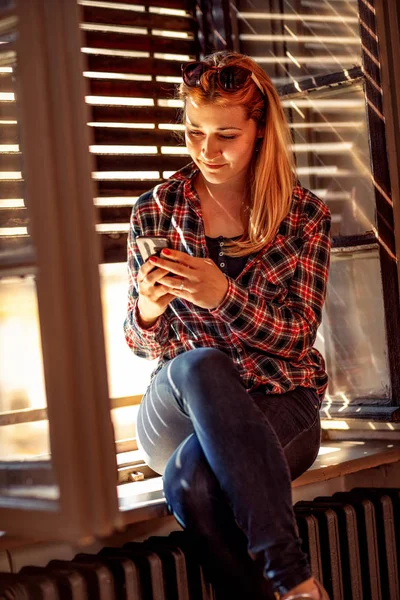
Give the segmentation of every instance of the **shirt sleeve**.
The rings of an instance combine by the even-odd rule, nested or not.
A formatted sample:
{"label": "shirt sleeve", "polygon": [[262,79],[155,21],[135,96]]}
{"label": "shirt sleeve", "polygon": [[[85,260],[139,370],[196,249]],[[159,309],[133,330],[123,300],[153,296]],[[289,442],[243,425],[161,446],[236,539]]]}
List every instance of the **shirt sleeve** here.
{"label": "shirt sleeve", "polygon": [[288,292],[284,301],[280,304],[269,303],[259,294],[250,293],[245,287],[230,278],[227,293],[221,304],[210,312],[228,324],[233,332],[246,344],[257,348],[262,351],[295,362],[300,362],[315,342],[317,331],[322,319],[322,309],[325,298],[330,260],[331,236],[330,238],[331,218],[328,211],[308,234],[301,249],[295,272],[288,286]]}
{"label": "shirt sleeve", "polygon": [[128,236],[127,249],[128,289],[128,301],[127,314],[124,324],[124,334],[128,345],[137,356],[151,360],[158,358],[162,351],[168,340],[169,323],[165,316],[161,315],[153,326],[147,329],[142,328],[139,323],[137,273],[143,261],[136,243],[136,238],[141,232],[135,205],[132,211]]}

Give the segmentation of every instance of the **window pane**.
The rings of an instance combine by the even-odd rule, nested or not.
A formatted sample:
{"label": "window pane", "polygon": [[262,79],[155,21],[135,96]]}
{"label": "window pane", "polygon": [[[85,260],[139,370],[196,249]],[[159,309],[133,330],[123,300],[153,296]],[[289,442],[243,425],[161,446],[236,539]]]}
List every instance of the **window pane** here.
{"label": "window pane", "polygon": [[14,45],[16,31],[10,31],[9,25],[13,17],[9,15],[2,41],[0,56],[0,233],[0,470],[0,501],[10,502],[10,498],[27,497],[55,500],[59,494],[51,464],[49,431],[46,410],[46,395],[44,378],[36,280],[39,273],[35,260],[34,242],[30,235],[29,208],[26,204],[22,171],[22,160],[21,141],[17,119],[16,79],[18,75]]}
{"label": "window pane", "polygon": [[253,57],[269,73],[276,85],[291,83],[293,79],[301,81],[312,76],[348,69],[361,63],[361,45],[357,4],[356,0],[336,0],[332,2],[322,2],[318,0],[304,0],[300,2],[285,0],[279,4],[280,10],[276,8],[278,3],[267,0],[238,0],[236,4],[238,21],[240,51]]}
{"label": "window pane", "polygon": [[316,92],[300,97],[283,101],[288,118],[291,123],[298,176],[301,184],[326,201],[332,213],[332,232],[333,236],[359,234],[374,230],[376,218],[374,190],[371,176],[364,92],[362,83],[330,89],[323,92]]}
{"label": "window pane", "polygon": [[[101,264],[100,269],[104,328],[108,371],[109,393],[111,399],[123,398],[143,395],[150,380],[150,376],[158,361],[150,361],[137,357],[129,348],[124,337],[123,324],[126,316],[128,284],[127,263],[112,263],[110,264]],[[137,406],[125,406],[112,410],[112,418],[114,426],[116,441],[136,436],[136,422]]]}
{"label": "window pane", "polygon": [[149,382],[151,373],[155,366],[157,361],[147,361],[134,355],[127,345],[124,336],[123,325],[126,315],[128,296],[128,276],[126,263],[100,264],[102,299],[108,370],[109,392],[111,398],[123,397],[143,394]]}
{"label": "window pane", "polygon": [[326,300],[322,324],[318,332],[316,347],[321,351],[325,358],[328,373],[330,377],[326,399],[346,403],[350,400],[353,404],[367,400],[372,402],[377,399],[390,402],[390,382],[387,358],[387,344],[385,331],[383,297],[378,250],[351,253],[333,254]]}

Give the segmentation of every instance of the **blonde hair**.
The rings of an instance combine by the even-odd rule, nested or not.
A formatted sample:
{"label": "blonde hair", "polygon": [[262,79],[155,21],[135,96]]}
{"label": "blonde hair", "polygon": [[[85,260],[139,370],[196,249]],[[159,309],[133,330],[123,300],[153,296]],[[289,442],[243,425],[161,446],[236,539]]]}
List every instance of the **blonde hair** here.
{"label": "blonde hair", "polygon": [[231,242],[227,248],[227,254],[234,256],[242,256],[259,251],[273,240],[282,221],[289,212],[296,178],[289,126],[277,92],[268,76],[259,65],[248,56],[233,52],[221,51],[205,57],[202,61],[213,66],[241,66],[253,72],[258,79],[264,91],[265,97],[251,78],[245,87],[234,92],[226,92],[215,84],[215,70],[207,71],[201,76],[201,87],[188,87],[182,82],[177,90],[177,95],[184,103],[182,119],[184,122],[186,99],[190,98],[197,104],[214,103],[221,107],[241,106],[245,109],[247,118],[255,120],[258,131],[264,129],[263,137],[257,140],[249,172],[247,195],[247,231],[240,240]]}

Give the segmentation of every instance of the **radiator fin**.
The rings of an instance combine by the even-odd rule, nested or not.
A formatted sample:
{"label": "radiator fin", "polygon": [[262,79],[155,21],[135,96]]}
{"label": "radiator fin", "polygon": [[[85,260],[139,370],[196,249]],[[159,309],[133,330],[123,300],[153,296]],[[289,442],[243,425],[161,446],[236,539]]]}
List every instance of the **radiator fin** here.
{"label": "radiator fin", "polygon": [[[349,492],[340,492],[328,497],[320,496],[311,501],[299,501],[294,507],[297,526],[303,549],[309,557],[312,573],[324,584],[332,600],[400,600],[399,580],[400,534],[400,489],[388,488],[355,488]],[[199,563],[195,544],[186,532],[176,531],[165,537],[153,536],[142,542],[130,542],[120,547],[103,547],[98,554],[79,553],[71,561],[51,560],[46,567],[28,566],[22,568],[18,574],[0,573],[0,600],[219,600]]]}

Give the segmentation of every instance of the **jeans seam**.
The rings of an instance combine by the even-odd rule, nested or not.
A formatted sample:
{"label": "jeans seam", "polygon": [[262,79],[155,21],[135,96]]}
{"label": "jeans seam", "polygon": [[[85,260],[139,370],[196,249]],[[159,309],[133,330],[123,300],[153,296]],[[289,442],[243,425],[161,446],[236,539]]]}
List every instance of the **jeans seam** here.
{"label": "jeans seam", "polygon": [[294,438],[289,441],[286,445],[282,446],[283,450],[290,448],[291,444],[293,444],[298,438],[298,437],[311,430],[315,425],[319,418],[319,410],[318,408],[315,418],[310,426],[307,428],[298,433]]}

